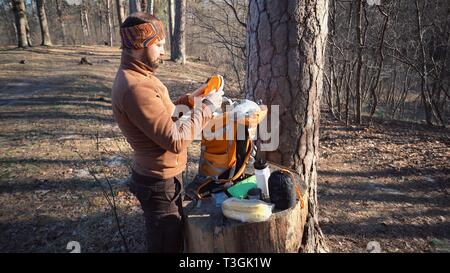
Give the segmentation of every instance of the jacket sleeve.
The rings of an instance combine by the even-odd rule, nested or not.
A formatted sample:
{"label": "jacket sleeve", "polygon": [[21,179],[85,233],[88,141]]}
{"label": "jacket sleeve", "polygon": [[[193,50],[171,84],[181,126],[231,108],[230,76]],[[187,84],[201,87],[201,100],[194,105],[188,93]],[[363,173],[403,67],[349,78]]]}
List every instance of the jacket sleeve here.
{"label": "jacket sleeve", "polygon": [[186,118],[179,119],[175,122],[170,114],[164,106],[162,99],[155,90],[146,88],[139,88],[135,86],[129,93],[124,96],[123,101],[124,109],[130,121],[144,133],[148,137],[165,150],[179,154],[193,141],[195,136],[205,127],[207,123],[212,117],[211,109],[205,103],[193,109]]}

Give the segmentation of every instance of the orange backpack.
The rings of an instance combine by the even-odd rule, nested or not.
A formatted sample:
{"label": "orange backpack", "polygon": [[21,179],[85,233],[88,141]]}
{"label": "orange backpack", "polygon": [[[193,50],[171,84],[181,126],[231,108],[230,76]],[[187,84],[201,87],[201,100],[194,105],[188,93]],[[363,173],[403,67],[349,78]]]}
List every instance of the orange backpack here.
{"label": "orange backpack", "polygon": [[[192,182],[187,185],[185,191],[187,196],[193,199],[201,199],[206,197],[213,193],[222,191],[248,176],[245,171],[253,151],[254,151],[254,145],[253,140],[256,135],[257,125],[264,119],[267,114],[267,109],[260,106],[260,110],[245,116],[238,117],[232,112],[226,112],[216,115],[207,125],[202,135],[201,146],[201,152],[198,173]],[[244,139],[237,139],[238,132],[244,132],[245,136]],[[204,134],[211,131],[210,135]],[[211,139],[212,134],[216,137]]]}

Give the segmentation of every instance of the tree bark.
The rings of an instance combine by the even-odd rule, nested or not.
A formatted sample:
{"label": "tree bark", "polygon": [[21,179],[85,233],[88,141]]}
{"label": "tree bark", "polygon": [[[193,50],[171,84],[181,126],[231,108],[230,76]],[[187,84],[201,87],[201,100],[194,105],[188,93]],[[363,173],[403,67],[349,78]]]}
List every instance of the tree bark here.
{"label": "tree bark", "polygon": [[140,1],[138,0],[129,0],[129,13],[131,14],[136,12],[140,12],[141,10]]}
{"label": "tree bark", "polygon": [[142,12],[147,12],[148,6],[148,0],[140,0],[140,7]]}
{"label": "tree bark", "polygon": [[371,121],[375,113],[378,102],[378,98],[376,92],[376,90],[379,84],[380,80],[381,72],[383,67],[384,59],[385,58],[383,50],[386,31],[388,23],[389,17],[386,13],[382,11],[381,7],[378,7],[379,12],[382,14],[385,19],[381,32],[380,37],[380,44],[378,49],[380,58],[379,60],[377,73],[376,77],[375,82],[370,88],[370,92],[372,99],[372,105],[371,110],[369,116]]}
{"label": "tree bark", "polygon": [[[330,76],[328,81],[329,85],[328,100],[327,100],[329,108],[330,108],[330,112],[334,118],[337,118],[336,114],[334,110],[334,98],[333,85],[335,88],[337,94],[337,86],[333,84],[337,83],[336,79],[335,66],[334,62],[335,58],[334,51],[334,47],[332,44],[329,49],[329,64]],[[330,25],[331,27],[328,34],[328,39],[332,39],[334,44],[336,25],[335,27],[336,22],[335,17],[336,19],[336,5],[335,0],[332,0],[330,7],[331,7],[330,15],[331,15],[330,21]],[[326,72],[324,75],[326,76]]]}
{"label": "tree bark", "polygon": [[172,54],[173,48],[173,39],[175,20],[175,14],[174,1],[176,0],[169,0],[167,1],[168,5],[168,31],[169,35],[167,36],[169,37],[170,49],[171,54]]}
{"label": "tree bark", "polygon": [[171,59],[178,63],[185,64],[186,60],[185,49],[185,39],[186,7],[186,0],[175,0],[175,21],[173,39],[173,44],[171,54]]}
{"label": "tree bark", "polygon": [[113,32],[112,17],[111,15],[112,11],[112,7],[111,9],[112,4],[111,0],[106,0],[107,13],[108,29],[108,40],[109,46],[113,47]]}
{"label": "tree bark", "polygon": [[28,47],[27,30],[27,23],[25,9],[25,5],[24,0],[13,0],[12,2],[13,6],[13,10],[15,15],[16,27],[17,29],[18,47],[23,48],[24,48]]}
{"label": "tree bark", "polygon": [[30,48],[32,46],[32,42],[31,33],[28,21],[28,19],[26,19],[26,29],[27,43]]}
{"label": "tree bark", "polygon": [[51,46],[52,44],[49,31],[47,18],[45,8],[45,0],[36,0],[37,10],[40,26],[41,30],[41,34],[42,40],[41,45],[47,46]]}
{"label": "tree bark", "polygon": [[362,29],[362,18],[363,4],[362,0],[357,0],[356,9],[356,21],[357,19],[356,27],[357,49],[357,57],[356,80],[356,112],[355,121],[357,124],[361,124],[361,113],[362,109],[361,90],[361,74],[363,58],[362,53],[363,48]]}
{"label": "tree bark", "polygon": [[[15,19],[14,21],[11,25],[11,23],[8,23],[8,26],[10,27],[6,27],[8,31],[8,37],[9,43],[14,44],[18,43],[17,42],[17,34],[16,30]],[[6,11],[5,6],[6,5],[0,5],[1,16],[4,16],[2,17],[6,19],[4,20],[10,21],[10,19],[9,12]],[[12,29],[11,27],[12,25]]]}
{"label": "tree bark", "polygon": [[421,96],[423,105],[425,110],[426,120],[427,125],[432,126],[434,117],[438,122],[439,119],[429,93],[428,83],[428,77],[429,71],[428,71],[424,41],[423,35],[422,14],[419,5],[418,0],[415,0],[417,32],[420,52],[419,57],[420,55],[420,64],[421,74],[420,72],[421,80]]}
{"label": "tree bark", "polygon": [[100,27],[100,34],[99,36],[101,40],[101,44],[104,45],[108,44],[108,43],[104,38],[108,35],[107,33],[108,29],[107,31],[108,26],[105,27],[105,21],[107,21],[107,17],[105,13],[106,8],[105,3],[105,1],[101,0],[103,1],[97,1],[96,3],[96,7],[98,11],[98,20]]}
{"label": "tree bark", "polygon": [[82,3],[82,5],[80,9],[80,19],[83,32],[84,40],[85,45],[89,40],[89,44],[90,42],[90,31],[88,11],[89,9],[89,4],[85,1],[87,0],[83,0]]}
{"label": "tree bark", "polygon": [[[82,29],[83,35],[83,44],[86,44],[87,42],[87,38],[88,34],[87,33],[87,29],[85,24],[84,17],[83,7],[84,6],[80,7],[80,24]],[[83,2],[82,6],[84,4]]]}
{"label": "tree bark", "polygon": [[61,0],[56,0],[56,6],[58,18],[61,27],[62,37],[63,45],[66,45],[67,42],[66,37],[66,33],[65,24],[63,18],[63,13],[61,5]]}
{"label": "tree bark", "polygon": [[117,13],[118,17],[119,25],[123,25],[122,24],[125,19],[125,13],[124,4],[123,0],[116,0]]}
{"label": "tree bark", "polygon": [[18,31],[18,27],[15,21],[17,20],[14,20],[14,22],[12,24],[14,31],[15,43],[19,44],[18,43],[18,38],[19,36]]}
{"label": "tree bark", "polygon": [[[31,7],[31,15],[32,21],[34,20],[38,22],[39,22],[39,20],[37,12],[37,2],[35,6],[33,3],[35,1],[31,1],[30,3]],[[26,4],[25,7],[27,10]]]}
{"label": "tree bark", "polygon": [[[271,120],[271,110],[274,105],[279,105],[279,145],[278,150],[267,152],[267,159],[298,171],[307,186],[308,204],[308,213],[300,252],[320,252],[328,250],[318,220],[317,183],[317,168],[319,136],[320,101],[322,97],[324,56],[327,36],[328,0],[282,0],[278,1],[262,0],[249,0],[249,14],[247,24],[247,66],[246,97],[255,101],[261,101],[269,107],[268,120]],[[270,124],[271,128],[276,128],[277,124]]]}
{"label": "tree bark", "polygon": [[[31,31],[29,26],[28,17],[28,16],[25,17],[26,25],[26,33],[28,46],[31,47],[32,45]],[[25,4],[25,13],[26,15],[27,6],[26,1]]]}
{"label": "tree bark", "polygon": [[152,14],[153,16],[154,12],[154,0],[147,0],[148,2],[147,13]]}
{"label": "tree bark", "polygon": [[[353,71],[353,67],[352,70],[349,70],[349,74],[346,81],[346,85],[345,102],[345,124],[347,125],[349,124],[349,120],[350,102],[350,96],[351,88],[350,84],[352,77]],[[357,63],[355,62],[354,62],[355,64]]]}

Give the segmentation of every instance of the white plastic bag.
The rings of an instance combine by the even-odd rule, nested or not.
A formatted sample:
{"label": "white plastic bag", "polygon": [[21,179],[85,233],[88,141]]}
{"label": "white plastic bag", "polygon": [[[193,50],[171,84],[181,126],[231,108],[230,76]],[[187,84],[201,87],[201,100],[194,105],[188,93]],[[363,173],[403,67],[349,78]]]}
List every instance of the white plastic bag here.
{"label": "white plastic bag", "polygon": [[245,115],[250,115],[253,113],[261,111],[261,110],[260,106],[256,103],[250,100],[244,99],[245,100],[241,100],[236,104],[235,105],[233,109],[233,113],[237,115],[238,118],[241,118],[247,116]]}
{"label": "white plastic bag", "polygon": [[253,200],[233,198],[229,198],[222,203],[222,211],[225,217],[243,222],[256,222],[265,221],[269,219],[272,214],[272,212],[274,205],[265,202],[260,200]]}

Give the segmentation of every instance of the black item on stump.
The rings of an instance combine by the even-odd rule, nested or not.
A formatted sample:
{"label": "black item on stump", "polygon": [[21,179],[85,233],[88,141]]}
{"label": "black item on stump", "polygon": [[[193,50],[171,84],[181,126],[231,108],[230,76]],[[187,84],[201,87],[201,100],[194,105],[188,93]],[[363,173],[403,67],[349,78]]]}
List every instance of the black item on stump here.
{"label": "black item on stump", "polygon": [[285,210],[295,206],[297,200],[297,196],[294,182],[291,175],[285,172],[281,171],[273,171],[270,176],[268,183],[270,198],[271,203],[275,204],[275,209],[280,210]]}

